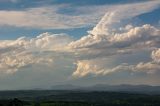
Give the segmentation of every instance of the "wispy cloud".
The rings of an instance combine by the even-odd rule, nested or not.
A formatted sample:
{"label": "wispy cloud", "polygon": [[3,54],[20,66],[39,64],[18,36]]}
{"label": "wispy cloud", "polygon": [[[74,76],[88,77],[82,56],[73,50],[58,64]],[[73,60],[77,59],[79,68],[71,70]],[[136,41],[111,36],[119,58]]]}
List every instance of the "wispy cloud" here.
{"label": "wispy cloud", "polygon": [[[90,33],[96,34],[94,33],[106,33],[103,31],[110,30],[109,26],[115,24],[117,24],[119,20],[121,20],[124,18],[129,18],[152,10],[158,6],[158,1],[150,1],[152,2],[139,3],[135,3],[131,5],[135,5],[134,6],[133,8],[129,8],[131,4],[128,4],[122,6],[120,5],[108,5],[86,6],[81,6],[69,8],[73,11],[72,15],[63,9],[70,7],[70,4],[66,4],[56,5],[51,6],[51,5],[28,8],[21,10],[0,10],[0,26],[7,26],[22,27],[26,28],[45,29],[60,29],[77,28],[89,26],[94,26],[106,12],[106,14],[101,21]],[[12,0],[16,2],[18,0]],[[102,27],[101,23],[104,23]],[[104,27],[104,25],[108,27],[109,28]],[[64,12],[60,12],[60,11],[64,11]],[[137,8],[142,7],[139,9]]]}
{"label": "wispy cloud", "polygon": [[53,6],[47,6],[31,8],[26,9],[21,11],[19,10],[9,10],[11,11],[4,10],[0,10],[0,26],[7,26],[22,27],[26,28],[45,29],[63,29],[74,28],[78,28],[82,27],[91,26],[95,25],[95,24],[105,12],[105,10],[106,6],[80,7],[74,7],[73,10],[75,11],[75,15],[74,12],[71,16],[70,14],[66,12],[65,14],[58,12],[62,9],[68,8],[71,5],[55,5]]}

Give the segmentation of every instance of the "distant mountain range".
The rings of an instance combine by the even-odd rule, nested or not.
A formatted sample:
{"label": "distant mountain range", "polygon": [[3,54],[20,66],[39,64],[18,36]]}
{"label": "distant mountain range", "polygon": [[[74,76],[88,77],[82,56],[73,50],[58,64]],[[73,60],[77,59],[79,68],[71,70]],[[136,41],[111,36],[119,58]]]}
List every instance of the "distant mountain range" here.
{"label": "distant mountain range", "polygon": [[109,91],[116,92],[120,92],[139,93],[154,94],[160,94],[160,86],[156,86],[144,85],[129,85],[125,84],[119,85],[109,85],[101,84],[97,84],[97,85],[85,87],[76,86],[72,85],[56,85],[51,87],[51,90],[76,90],[91,91]]}

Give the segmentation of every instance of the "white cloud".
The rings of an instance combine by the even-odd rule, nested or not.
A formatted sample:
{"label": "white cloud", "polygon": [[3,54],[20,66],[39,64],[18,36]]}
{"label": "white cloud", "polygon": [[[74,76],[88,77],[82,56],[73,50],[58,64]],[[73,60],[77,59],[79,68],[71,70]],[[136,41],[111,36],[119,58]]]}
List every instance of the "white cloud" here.
{"label": "white cloud", "polygon": [[154,27],[150,25],[144,25],[140,27],[136,27],[132,28],[126,32],[122,33],[117,33],[112,37],[109,38],[109,41],[115,45],[123,47],[127,47],[131,45],[135,45],[139,43],[144,45],[155,46],[157,42],[155,41],[158,40],[156,41],[160,40],[159,33],[160,35],[160,31],[159,29]]}
{"label": "white cloud", "polygon": [[153,10],[158,7],[159,7],[160,2],[155,0],[155,1],[144,2],[140,3],[129,4],[113,6],[113,7],[108,9],[108,11],[98,24],[94,27],[92,31],[90,31],[90,33],[96,36],[97,36],[97,37],[102,35],[103,36],[105,35],[112,36],[110,35],[116,33],[117,28],[119,28],[123,23],[121,21],[129,19],[131,19],[131,18],[139,15]]}
{"label": "white cloud", "polygon": [[[109,11],[106,14],[92,31],[89,32],[89,35],[85,36],[75,42],[72,38],[65,34],[51,34],[45,33],[40,35],[35,38],[31,38],[22,37],[15,40],[1,41],[0,44],[0,71],[4,70],[9,73],[15,72],[19,69],[32,64],[53,63],[55,59],[54,58],[58,59],[62,57],[67,58],[63,55],[70,54],[74,61],[78,61],[76,63],[77,67],[71,76],[79,77],[83,77],[89,75],[106,75],[117,72],[127,71],[132,73],[136,72],[151,73],[155,73],[159,68],[158,63],[159,59],[159,49],[155,51],[155,48],[159,48],[160,36],[160,29],[156,27],[147,24],[140,26],[134,26],[130,24],[124,25],[120,21],[127,20],[141,14],[146,13],[154,9],[159,5],[159,1],[152,1],[148,2],[122,5],[108,6],[99,6],[101,7],[96,6],[92,9],[89,7],[80,7],[78,11],[84,13],[77,16],[71,16],[64,14],[58,14],[57,11],[58,7],[52,7],[34,8],[23,11],[0,11],[0,17],[4,19],[3,21],[0,21],[0,25],[8,25],[20,27],[46,28],[52,29],[71,28],[80,27],[84,25],[88,25],[94,23],[105,11]],[[121,56],[125,57],[129,57],[128,60],[118,60]],[[148,56],[146,60],[141,59],[143,53]],[[134,60],[135,57],[140,57],[139,61]],[[113,59],[114,61],[111,66],[109,64]],[[70,67],[74,66],[74,64],[70,64]],[[132,57],[131,54],[137,54]],[[151,56],[146,53],[150,52]],[[63,59],[60,60],[63,61]],[[56,67],[59,68],[59,66]]]}
{"label": "white cloud", "polygon": [[89,74],[96,74],[94,75],[98,74],[102,74],[106,71],[103,70],[105,69],[100,66],[103,64],[99,64],[98,62],[98,65],[95,61],[83,60],[82,61],[78,61],[77,64],[77,69],[73,74],[73,76],[79,77],[83,77]]}
{"label": "white cloud", "polygon": [[38,64],[40,63],[45,64],[52,62],[53,62],[53,59],[48,57],[44,57],[33,55],[32,53],[28,53],[23,51],[22,53],[22,51],[20,52],[12,51],[14,52],[5,53],[0,56],[1,57],[0,64],[0,72],[5,73],[16,73],[14,72],[18,71],[18,69],[25,67],[29,65]]}
{"label": "white cloud", "polygon": [[142,62],[138,64],[134,67],[133,71],[138,71],[142,72],[140,71],[145,72],[149,74],[153,74],[159,71],[160,69],[160,68],[159,64],[153,63],[155,62],[151,62],[145,63]]}
{"label": "white cloud", "polygon": [[[31,28],[50,29],[62,29],[73,28],[77,28],[81,27],[94,25],[100,18],[105,12],[105,10],[106,6],[84,7],[76,7],[72,9],[76,11],[76,14],[73,13],[73,15],[68,15],[67,13],[63,13],[65,14],[58,12],[62,9],[69,7],[69,5],[55,5],[53,6],[49,6],[30,8],[23,10],[13,10],[9,11],[5,10],[0,10],[0,26],[11,26],[20,27]],[[91,8],[93,9],[90,9]]]}
{"label": "white cloud", "polygon": [[[143,57],[141,53],[143,53],[147,55],[148,52],[152,53],[152,57],[155,61],[155,55],[157,59],[157,57],[158,51],[152,51],[156,48],[159,48],[160,36],[160,29],[157,27],[152,26],[147,24],[146,25],[138,26],[133,26],[130,24],[125,25],[121,22],[141,14],[151,11],[156,8],[159,4],[160,2],[158,1],[150,1],[150,2],[121,5],[117,7],[119,8],[112,9],[108,12],[106,14],[92,31],[89,31],[89,35],[82,37],[80,40],[74,41],[69,44],[70,48],[74,49],[77,53],[78,56],[79,54],[80,59],[77,63],[77,68],[75,72],[74,71],[73,76],[76,76],[83,77],[90,74],[95,75],[104,75],[115,72],[127,71],[132,73],[136,72],[151,73],[156,73],[159,68],[158,64],[153,62],[152,62],[149,54],[146,58],[146,60],[151,60],[151,61],[146,61],[141,57]],[[107,64],[109,60],[103,58],[107,58],[111,57],[115,59],[113,60],[116,61],[116,57],[118,59],[122,56],[125,57],[125,56],[133,58],[127,61],[127,59],[124,63],[123,57],[121,62],[118,60],[111,66],[109,67],[105,65]],[[134,62],[136,57],[134,57],[130,56],[133,54],[137,54],[141,59],[137,59],[140,61]],[[133,64],[130,63],[135,63]]]}
{"label": "white cloud", "polygon": [[[24,10],[9,10],[11,11],[4,10],[0,10],[0,26],[10,26],[21,27],[30,28],[51,29],[61,29],[74,28],[78,28],[87,26],[91,26],[95,25],[102,16],[107,12],[107,13],[104,17],[90,33],[95,34],[93,35],[102,34],[106,33],[106,31],[110,31],[109,27],[117,23],[124,18],[128,18],[150,11],[158,6],[159,1],[149,1],[151,2],[137,3],[133,4],[132,8],[129,6],[132,4],[128,4],[124,5],[122,9],[122,5],[113,5],[93,6],[83,6],[73,7],[71,10],[76,11],[71,14],[66,12],[67,13],[62,13],[58,12],[61,11],[71,6],[69,5],[61,5],[47,6],[31,8],[28,8]],[[19,2],[16,0],[10,0],[13,2]],[[107,26],[108,28],[105,27]]]}
{"label": "white cloud", "polygon": [[[121,32],[121,25],[122,27],[124,26],[122,21],[125,20],[130,19],[141,14],[151,11],[159,6],[160,2],[158,1],[151,1],[142,3],[129,4],[113,6],[109,8],[108,6],[107,11],[107,13],[105,15],[96,26],[96,27],[93,28],[93,30],[89,31],[89,35],[87,36],[82,37],[81,39],[75,42],[71,43],[71,47],[72,46],[76,48],[76,46],[78,47],[89,46],[94,44],[97,43],[110,39],[110,37],[124,33],[125,35],[125,32]],[[130,25],[126,25],[130,30],[129,26],[133,27]],[[147,27],[147,25],[142,26],[145,27]],[[148,27],[150,28],[149,25]],[[138,27],[137,28],[138,30]],[[136,32],[136,29],[135,30]]]}
{"label": "white cloud", "polygon": [[54,34],[48,33],[44,33],[42,34],[41,34],[35,38],[31,38],[21,37],[15,40],[2,40],[1,43],[0,48],[4,48],[3,49],[7,47],[9,48],[14,47],[20,47],[24,49],[32,50],[36,51],[34,50],[42,50],[40,51],[47,50],[57,50],[57,51],[61,49],[61,50],[65,50],[64,49],[68,43],[70,43],[73,39],[69,36],[66,34]]}
{"label": "white cloud", "polygon": [[31,39],[24,37],[19,38],[16,40],[1,41],[0,44],[0,59],[1,57],[0,64],[0,72],[5,73],[13,73],[17,71],[21,68],[25,67],[29,65],[40,64],[49,64],[54,62],[54,58],[57,58],[57,56],[64,56],[59,54],[65,50],[65,46],[71,41],[72,41],[72,38],[71,38],[65,34],[55,34],[43,33],[35,38],[31,38]]}
{"label": "white cloud", "polygon": [[120,65],[115,66],[111,68],[108,66],[106,66],[106,62],[109,62],[107,61],[103,61],[103,59],[95,59],[93,60],[86,60],[78,61],[76,65],[77,65],[77,69],[73,72],[72,76],[76,78],[79,78],[84,77],[88,75],[99,76],[101,75],[102,76],[108,75],[114,73],[128,72],[131,76],[134,73],[138,73],[151,74],[155,74],[159,72],[160,68],[160,64],[158,62],[158,64],[154,62],[145,62],[147,63],[141,62],[135,65],[130,65],[127,63],[120,63]]}
{"label": "white cloud", "polygon": [[[99,50],[100,49],[105,47],[119,48],[123,47],[121,48],[128,47],[134,45],[138,43],[144,43],[146,46],[147,44],[151,46],[156,45],[156,41],[157,43],[160,39],[159,37],[160,31],[159,29],[153,26],[149,25],[142,25],[144,26],[137,27],[133,27],[129,29],[119,33],[119,32],[112,34],[112,36],[107,36],[103,35],[99,36],[89,35],[81,38],[80,40],[73,42],[70,44],[71,48],[87,48],[87,47],[92,48],[98,48],[96,47],[97,45]],[[126,28],[128,26],[127,24]],[[92,46],[94,47],[91,47]]]}
{"label": "white cloud", "polygon": [[160,48],[157,49],[153,51],[152,50],[152,55],[151,55],[153,60],[158,63],[160,63]]}
{"label": "white cloud", "polygon": [[[122,33],[116,33],[116,34],[109,37],[98,39],[97,39],[90,35],[70,44],[71,48],[74,48],[76,52],[79,52],[78,56],[79,55],[81,59],[89,58],[87,59],[89,60],[81,60],[81,61],[77,63],[77,69],[73,74],[73,76],[77,76],[82,77],[90,74],[97,75],[104,75],[115,72],[119,72],[128,70],[128,71],[132,73],[134,72],[153,73],[157,72],[160,68],[159,69],[159,64],[152,62],[143,62],[143,59],[137,63],[133,64],[128,64],[118,63],[119,65],[109,68],[104,64],[109,61],[103,59],[111,56],[112,57],[118,57],[131,55],[135,53],[141,55],[140,53],[141,51],[145,54],[146,51],[151,53],[152,55],[152,59],[157,62],[159,62],[160,52],[159,54],[159,49],[155,51],[155,48],[159,47],[160,37],[160,29],[154,27],[149,25],[144,25],[140,27],[133,27],[126,31]],[[133,60],[128,60],[129,63]],[[150,57],[150,55],[148,55],[148,60]],[[133,59],[136,57],[132,57]]]}

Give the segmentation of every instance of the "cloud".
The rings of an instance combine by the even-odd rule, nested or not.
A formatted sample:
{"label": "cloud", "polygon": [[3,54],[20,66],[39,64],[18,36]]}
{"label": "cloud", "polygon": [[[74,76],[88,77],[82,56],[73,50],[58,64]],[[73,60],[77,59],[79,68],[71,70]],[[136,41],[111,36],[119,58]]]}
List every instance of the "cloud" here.
{"label": "cloud", "polygon": [[0,72],[5,73],[14,73],[19,70],[19,69],[30,65],[39,64],[47,65],[48,64],[53,63],[55,58],[61,54],[60,56],[64,56],[60,53],[65,50],[65,46],[70,42],[72,41],[72,38],[65,34],[54,34],[44,33],[34,38],[29,38],[23,37],[19,38],[16,40],[7,40],[9,41],[4,40],[0,42],[0,59],[1,57],[0,64]]}
{"label": "cloud", "polygon": [[[93,35],[90,35],[83,37],[79,40],[71,43],[70,46],[73,48],[90,48],[94,48],[101,49],[101,47],[104,48],[105,46],[108,47],[117,48],[122,48],[132,46],[137,44],[141,44],[153,46],[156,45],[156,41],[158,44],[159,38],[159,33],[160,33],[159,29],[153,26],[147,24],[142,26],[136,27],[134,27],[130,25],[128,25],[123,29],[125,29],[124,31],[119,33],[118,31],[116,34],[116,32],[110,36],[103,35],[98,37]],[[130,26],[129,30],[128,27],[128,26]]]}
{"label": "cloud", "polygon": [[[157,27],[147,24],[140,26],[134,26],[131,24],[124,24],[127,20],[131,19],[136,16],[151,11],[159,6],[160,1],[151,1],[149,2],[130,4],[123,5],[123,9],[122,7],[121,9],[122,5],[106,13],[106,14],[92,31],[89,31],[89,35],[82,37],[80,40],[74,41],[69,44],[70,48],[74,49],[77,53],[78,56],[79,54],[79,60],[77,63],[77,68],[75,72],[74,71],[73,76],[77,76],[82,77],[92,74],[93,75],[106,75],[110,73],[118,72],[127,71],[131,73],[137,72],[138,74],[139,72],[146,73],[156,73],[159,68],[158,64],[153,62],[152,60],[153,58],[155,61],[155,57],[157,53],[158,55],[158,51],[154,52],[155,48],[159,48],[160,36],[160,29]],[[106,63],[110,60],[106,59],[111,57],[115,62],[110,66],[106,65]],[[126,57],[130,58],[128,60],[124,60],[120,57]],[[148,56],[143,59],[142,53]],[[136,60],[133,59],[137,56],[140,58]],[[148,54],[152,54],[152,59],[151,58]],[[120,58],[123,60],[116,60]],[[135,54],[135,56],[134,57],[131,55]],[[151,60],[147,62],[146,60],[147,60]]]}
{"label": "cloud", "polygon": [[[74,48],[76,52],[80,53],[78,54],[81,60],[80,62],[78,61],[77,65],[77,69],[73,74],[73,76],[78,76],[83,77],[90,74],[97,75],[106,75],[110,73],[125,71],[127,70],[132,73],[137,72],[149,73],[153,73],[157,72],[158,69],[159,71],[159,64],[157,64],[159,60],[159,49],[155,48],[159,48],[160,36],[160,30],[157,28],[150,25],[144,25],[140,27],[133,27],[133,26],[122,33],[117,33],[111,36],[98,39],[97,39],[90,35],[86,37],[84,37],[78,41],[70,43],[71,48]],[[137,54],[140,58],[143,57],[141,53],[142,51],[144,55],[148,53],[146,52],[150,52],[153,61],[146,62],[142,59],[138,62],[134,64],[127,64],[134,60],[134,58],[136,58],[131,56],[131,60],[126,61],[124,61],[128,63],[123,63],[123,61],[117,63],[118,65],[111,68],[107,68],[109,67],[104,64],[109,61],[106,59],[104,62],[104,58],[115,57],[128,57],[133,54]],[[150,59],[150,55],[148,55],[147,59]],[[153,63],[154,60],[157,63]],[[84,59],[88,58],[88,60]]]}
{"label": "cloud", "polygon": [[160,40],[159,38],[160,30],[157,28],[150,25],[144,25],[140,27],[136,27],[132,28],[125,33],[115,34],[113,37],[109,38],[109,41],[114,45],[118,47],[118,46],[123,48],[124,47],[128,47],[134,45],[141,46],[139,45],[150,46],[156,46],[159,40]]}
{"label": "cloud", "polygon": [[77,64],[77,69],[73,74],[73,76],[79,77],[83,77],[89,74],[103,74],[104,73],[104,69],[100,66],[103,64],[98,64],[94,61],[84,60],[80,61],[78,61]]}
{"label": "cloud", "polygon": [[[111,30],[109,29],[108,29],[110,25],[117,24],[118,21],[123,19],[124,17],[127,18],[135,16],[152,10],[158,6],[158,1],[151,1],[153,2],[135,3],[131,5],[135,5],[131,8],[129,8],[131,4],[129,4],[123,5],[123,9],[121,5],[102,5],[84,6],[70,7],[70,4],[60,4],[52,6],[51,5],[43,6],[28,8],[20,10],[0,10],[0,26],[5,26],[22,27],[26,28],[45,29],[61,29],[78,28],[92,26],[97,25],[90,33],[96,35],[96,33],[102,34],[106,32],[106,30]],[[108,13],[104,16],[104,17],[99,24],[96,23],[100,20],[100,19],[106,12]],[[64,11],[69,8],[71,9],[68,11],[72,11],[74,12],[70,12]],[[13,0],[11,1],[15,2],[18,0]],[[139,10],[138,7],[142,7]],[[108,28],[104,27],[108,25]],[[126,14],[130,14],[131,15],[126,15]],[[145,5],[147,6],[142,6]],[[132,14],[129,13],[131,12]]]}
{"label": "cloud", "polygon": [[30,65],[37,64],[42,63],[40,64],[45,64],[49,63],[53,61],[54,60],[49,58],[49,57],[47,58],[39,56],[36,56],[31,53],[24,52],[20,52],[20,53],[13,51],[15,52],[13,52],[2,54],[0,64],[0,71],[3,73],[15,73],[19,69]]}
{"label": "cloud", "polygon": [[[76,12],[73,12],[73,14],[59,12],[62,11],[70,6],[71,5],[56,5],[52,6],[44,6],[32,8],[27,8],[23,10],[9,10],[11,11],[5,10],[0,10],[0,26],[7,26],[22,27],[26,28],[45,29],[62,29],[75,28],[79,28],[88,26],[92,26],[96,24],[96,23],[105,12],[105,10],[106,6],[80,7],[75,7],[71,9]],[[96,14],[95,12],[96,10]]]}
{"label": "cloud", "polygon": [[100,58],[100,59],[84,60],[78,61],[76,65],[77,65],[77,69],[73,72],[72,76],[75,78],[81,78],[89,75],[96,76],[104,76],[109,75],[114,73],[118,73],[125,72],[130,73],[130,75],[134,74],[135,73],[152,74],[154,74],[152,75],[159,73],[160,68],[160,64],[153,61],[148,62],[144,63],[146,62],[140,62],[137,64],[133,64],[133,65],[126,63],[119,63],[119,65],[116,65],[112,67],[108,65],[105,64],[108,62],[108,61],[104,59]]}
{"label": "cloud", "polygon": [[[0,16],[5,20],[0,21],[0,25],[7,25],[21,27],[25,27],[51,29],[72,28],[85,26],[86,25],[95,24],[96,20],[106,12],[106,14],[87,36],[85,36],[78,40],[74,40],[73,38],[68,35],[64,34],[56,34],[44,33],[34,38],[21,37],[15,40],[0,40],[0,73],[4,73],[8,75],[12,73],[17,73],[21,70],[28,71],[34,67],[40,68],[47,65],[51,66],[48,70],[56,71],[54,74],[56,78],[60,76],[64,80],[71,76],[75,78],[80,78],[85,77],[89,75],[94,76],[107,76],[116,74],[127,73],[127,75],[137,74],[150,75],[155,75],[159,76],[159,59],[160,49],[159,45],[160,39],[160,31],[159,27],[147,24],[137,26],[131,24],[129,20],[141,14],[149,12],[157,8],[159,1],[148,1],[150,2],[137,3],[121,5],[107,6],[106,5],[102,6],[82,7],[78,7],[76,11],[76,15],[74,14],[67,15],[58,13],[57,10],[62,6],[63,8],[67,5],[59,5],[56,7],[31,8],[24,11],[0,11],[1,15]],[[45,70],[46,66],[43,70]],[[38,66],[43,65],[40,67]]]}
{"label": "cloud", "polygon": [[[110,9],[108,6],[107,13],[105,15],[96,26],[96,27],[93,28],[93,30],[89,31],[89,35],[87,36],[82,37],[81,39],[77,41],[78,45],[82,45],[79,43],[78,42],[82,42],[83,46],[88,45],[99,42],[99,41],[108,39],[108,37],[113,36],[118,32],[118,35],[121,30],[120,31],[120,27],[124,27],[126,25],[123,25],[123,20],[131,19],[132,18],[141,14],[146,13],[153,10],[159,6],[160,2],[158,1],[149,1],[151,2],[137,3],[133,4],[129,4],[113,6]],[[74,46],[76,46],[76,44],[77,43],[73,43]],[[133,27],[131,25],[127,25],[129,28],[129,26]],[[122,7],[123,5],[123,9]],[[130,14],[131,13],[133,14]]]}
{"label": "cloud", "polygon": [[157,50],[152,51],[152,55],[151,56],[154,61],[158,63],[160,63],[160,48],[155,49]]}
{"label": "cloud", "polygon": [[116,33],[116,29],[123,25],[123,21],[139,15],[145,13],[149,12],[159,7],[160,2],[155,0],[155,1],[144,2],[140,3],[128,4],[122,5],[124,6],[120,5],[114,6],[113,7],[108,9],[108,11],[98,24],[94,27],[92,31],[88,32],[96,36],[105,35],[109,35],[110,37],[112,32],[113,34],[115,30]]}

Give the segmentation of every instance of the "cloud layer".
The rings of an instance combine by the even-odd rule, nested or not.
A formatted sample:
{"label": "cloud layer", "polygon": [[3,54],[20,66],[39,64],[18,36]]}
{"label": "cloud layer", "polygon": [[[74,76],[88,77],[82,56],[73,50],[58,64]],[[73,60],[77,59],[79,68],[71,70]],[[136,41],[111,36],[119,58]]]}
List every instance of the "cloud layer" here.
{"label": "cloud layer", "polygon": [[[97,5],[93,6],[84,6],[70,7],[70,4],[59,4],[51,6],[48,5],[46,6],[28,8],[21,10],[0,10],[0,26],[5,26],[22,27],[26,28],[45,29],[61,29],[78,28],[90,26],[94,26],[100,19],[105,13],[107,13],[106,14],[96,27],[89,33],[92,33],[96,35],[95,33],[100,34],[106,33],[106,31],[110,31],[109,26],[111,27],[118,23],[118,20],[122,20],[125,16],[125,18],[129,18],[138,15],[152,10],[158,6],[158,1],[151,1],[153,2],[141,3],[134,3],[132,8],[130,8],[130,4],[123,5],[123,8],[121,8],[121,5],[108,5],[106,4],[102,6]],[[15,2],[18,0],[13,0],[11,1]],[[65,11],[64,9],[69,9]],[[108,26],[107,28],[104,26]],[[139,9],[137,8],[142,7]],[[138,10],[142,9],[141,10],[141,11]]]}
{"label": "cloud layer", "polygon": [[0,10],[0,26],[5,26],[22,27],[26,28],[45,29],[65,29],[74,28],[78,28],[90,26],[96,25],[95,24],[105,12],[105,6],[82,7],[75,7],[70,10],[74,11],[73,14],[67,13],[63,13],[62,9],[70,8],[70,5],[55,5],[53,6],[47,6],[31,8],[28,8],[24,10],[4,10]]}
{"label": "cloud layer", "polygon": [[46,64],[53,63],[54,61],[54,57],[56,57],[61,53],[57,53],[64,51],[66,47],[65,47],[68,43],[72,41],[72,38],[65,34],[54,34],[44,33],[34,38],[29,39],[31,38],[22,37],[17,39],[18,40],[1,41],[0,44],[0,59],[1,57],[0,64],[0,72],[7,73],[13,73],[17,71],[21,68],[31,65],[38,64]]}
{"label": "cloud layer", "polygon": [[[149,12],[155,9],[159,6],[160,2],[158,1],[151,1],[147,2],[137,3],[131,4],[108,6],[92,6],[92,8],[88,7],[78,7],[76,11],[84,13],[75,16],[57,13],[57,9],[63,7],[63,8],[67,5],[57,5],[61,7],[50,7],[36,8],[28,9],[24,11],[0,11],[0,17],[4,19],[0,21],[1,26],[5,25],[21,27],[28,27],[50,29],[72,28],[95,24],[96,20],[102,15],[106,12],[104,16],[100,21],[89,33],[89,34],[77,40],[75,40],[68,35],[64,34],[58,34],[44,33],[34,38],[21,37],[15,40],[0,40],[0,73],[9,75],[15,73],[17,73],[21,70],[31,69],[33,65],[34,66],[38,65],[42,65],[50,67],[52,71],[63,70],[64,71],[70,69],[70,72],[66,72],[68,76],[66,77],[81,78],[86,77],[90,75],[93,76],[104,76],[111,75],[117,73],[129,73],[129,75],[137,74],[150,75],[159,75],[160,65],[160,28],[152,25],[146,24],[137,26],[130,23],[133,18],[141,14]],[[60,75],[64,73],[60,71]]]}

